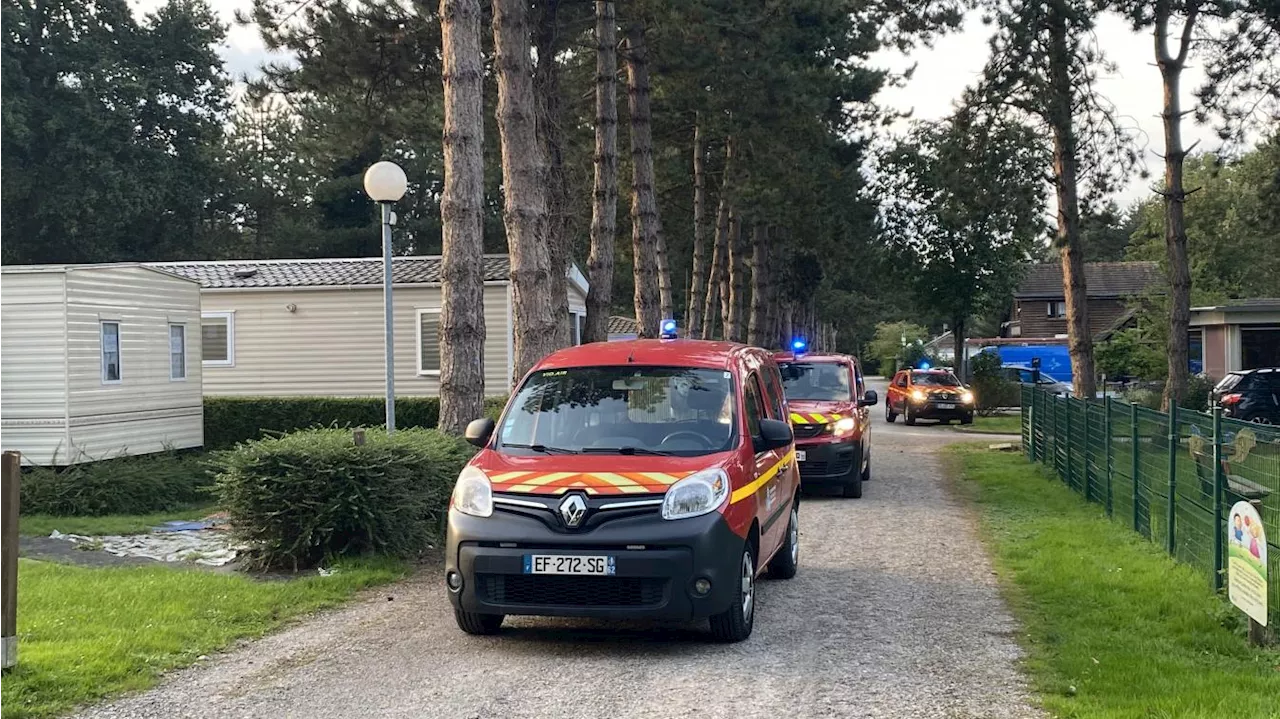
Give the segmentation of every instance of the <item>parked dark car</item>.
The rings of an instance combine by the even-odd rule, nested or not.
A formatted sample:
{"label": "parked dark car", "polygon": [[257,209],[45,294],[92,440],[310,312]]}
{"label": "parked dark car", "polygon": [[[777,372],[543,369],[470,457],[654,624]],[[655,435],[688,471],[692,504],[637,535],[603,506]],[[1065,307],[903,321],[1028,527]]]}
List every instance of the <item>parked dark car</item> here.
{"label": "parked dark car", "polygon": [[1222,406],[1224,417],[1266,424],[1280,424],[1280,368],[1261,368],[1228,373],[1210,392],[1210,405]]}

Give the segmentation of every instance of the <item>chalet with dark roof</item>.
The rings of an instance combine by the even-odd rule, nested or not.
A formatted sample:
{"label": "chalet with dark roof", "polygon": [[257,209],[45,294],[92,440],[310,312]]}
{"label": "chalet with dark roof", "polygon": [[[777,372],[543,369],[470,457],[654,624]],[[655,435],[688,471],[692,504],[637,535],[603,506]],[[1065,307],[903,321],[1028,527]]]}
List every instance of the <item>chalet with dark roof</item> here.
{"label": "chalet with dark roof", "polygon": [[[1148,292],[1163,292],[1164,278],[1157,262],[1103,262],[1086,264],[1085,273],[1090,330],[1096,338],[1104,338],[1132,321],[1131,300]],[[1014,295],[1012,314],[1007,336],[1027,338],[1059,338],[1067,335],[1066,307],[1061,265],[1057,262],[1031,265]]]}

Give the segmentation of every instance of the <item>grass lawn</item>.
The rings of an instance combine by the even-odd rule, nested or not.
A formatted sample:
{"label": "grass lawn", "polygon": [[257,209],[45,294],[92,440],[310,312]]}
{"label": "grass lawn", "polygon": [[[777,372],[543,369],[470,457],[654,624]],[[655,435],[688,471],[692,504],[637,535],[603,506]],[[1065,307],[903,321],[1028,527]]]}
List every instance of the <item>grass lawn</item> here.
{"label": "grass lawn", "polygon": [[21,515],[19,523],[20,534],[32,536],[47,536],[54,530],[70,534],[91,535],[122,535],[146,533],[155,527],[172,520],[193,520],[202,518],[215,512],[217,508],[211,505],[188,509],[137,515],[110,515],[95,517],[37,515]]}
{"label": "grass lawn", "polygon": [[21,559],[19,567],[19,664],[3,677],[3,719],[58,716],[81,704],[126,691],[151,687],[163,671],[191,663],[200,656],[224,648],[238,638],[258,636],[299,615],[337,604],[362,588],[395,580],[405,574],[405,565],[385,559],[341,564],[331,577],[312,576],[288,581],[255,581],[246,577],[164,567],[90,569]]}
{"label": "grass lawn", "polygon": [[1021,434],[1021,415],[974,416],[973,425],[953,425],[953,429],[964,432],[1001,434]]}
{"label": "grass lawn", "polygon": [[1029,654],[1026,667],[1045,707],[1058,716],[1099,718],[1144,717],[1262,718],[1280,716],[1280,651],[1261,651],[1247,646],[1240,613],[1215,595],[1203,576],[1188,566],[1177,564],[1160,549],[1119,524],[1109,521],[1099,506],[1087,504],[1041,468],[1028,464],[1021,455],[960,447],[953,450],[962,489],[976,501],[1006,595],[1025,629],[1024,644]]}

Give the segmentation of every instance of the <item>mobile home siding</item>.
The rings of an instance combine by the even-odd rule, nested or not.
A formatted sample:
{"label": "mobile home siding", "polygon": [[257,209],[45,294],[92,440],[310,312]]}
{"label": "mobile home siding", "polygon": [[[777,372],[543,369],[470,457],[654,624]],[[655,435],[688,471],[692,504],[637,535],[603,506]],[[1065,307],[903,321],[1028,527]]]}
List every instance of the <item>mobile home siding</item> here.
{"label": "mobile home siding", "polygon": [[[234,365],[204,367],[204,392],[210,396],[382,396],[384,389],[382,290],[377,286],[292,288],[249,290],[205,290],[202,297],[202,311],[233,313]],[[397,396],[438,396],[438,376],[418,374],[418,310],[439,310],[441,300],[439,286],[411,285],[394,288],[395,386]],[[505,284],[488,284],[484,293],[486,336],[484,356],[486,394],[503,396],[509,389],[507,289]]]}
{"label": "mobile home siding", "polygon": [[[203,445],[203,400],[199,340],[191,341],[200,336],[200,287],[196,283],[159,272],[137,267],[105,267],[72,270],[67,273],[67,347],[71,437],[76,449],[92,460],[127,451],[136,454]],[[121,382],[113,384],[103,383],[100,328],[103,321],[119,321]],[[186,337],[186,378],[181,380],[170,379],[169,326],[184,325]]]}
{"label": "mobile home siding", "polygon": [[64,274],[60,272],[28,272],[24,273],[6,273],[0,283],[0,335],[3,339],[4,357],[0,365],[0,404],[3,415],[0,425],[4,449],[19,449],[32,461],[53,457],[67,446],[65,337],[64,302]]}
{"label": "mobile home siding", "polygon": [[[67,464],[125,454],[138,454],[203,445],[202,397],[199,347],[200,317],[199,284],[140,266],[103,265],[6,269],[3,279],[3,404],[4,448],[21,450],[28,464]],[[101,321],[119,322],[121,382],[103,383]],[[186,378],[170,380],[169,325],[183,324],[187,337]]]}

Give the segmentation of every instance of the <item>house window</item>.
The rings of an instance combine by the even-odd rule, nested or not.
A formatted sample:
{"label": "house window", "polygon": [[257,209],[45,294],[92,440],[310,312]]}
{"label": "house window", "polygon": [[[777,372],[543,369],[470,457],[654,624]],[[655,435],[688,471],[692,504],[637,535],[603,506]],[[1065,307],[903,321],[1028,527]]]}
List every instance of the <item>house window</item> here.
{"label": "house window", "polygon": [[1050,318],[1065,318],[1067,313],[1065,301],[1051,301],[1047,303],[1047,316]]}
{"label": "house window", "polygon": [[582,329],[583,317],[581,314],[571,311],[569,314],[570,344],[575,346],[582,344]]}
{"label": "house window", "polygon": [[101,321],[100,326],[101,366],[101,379],[104,384],[118,383],[122,381],[122,375],[119,332],[120,334],[120,323],[116,321]]}
{"label": "house window", "polygon": [[202,365],[207,366],[234,366],[234,312],[211,312],[202,314],[201,337]]}
{"label": "house window", "polygon": [[1204,373],[1204,354],[1203,333],[1203,329],[1191,329],[1188,334],[1188,368],[1190,373],[1197,375]]}
{"label": "house window", "polygon": [[169,324],[169,333],[170,379],[176,381],[186,379],[186,348],[185,325],[177,324]]}
{"label": "house window", "polygon": [[418,375],[438,375],[440,371],[440,356],[439,335],[440,309],[419,309],[417,313],[418,349]]}

